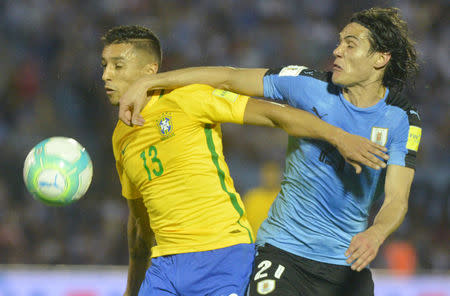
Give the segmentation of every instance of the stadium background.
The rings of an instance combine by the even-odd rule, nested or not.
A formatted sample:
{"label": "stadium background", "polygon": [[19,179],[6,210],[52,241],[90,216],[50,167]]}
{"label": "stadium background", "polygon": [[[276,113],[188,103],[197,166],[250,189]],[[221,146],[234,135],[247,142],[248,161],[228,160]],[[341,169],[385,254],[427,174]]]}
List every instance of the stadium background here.
{"label": "stadium background", "polygon": [[[160,37],[164,52],[162,71],[189,66],[214,65],[229,65],[245,67],[276,67],[292,64],[304,65],[319,69],[328,69],[332,60],[331,53],[337,41],[336,36],[353,12],[373,6],[398,6],[408,22],[420,54],[421,71],[414,90],[409,92],[411,101],[418,104],[423,124],[423,136],[419,153],[416,177],[411,191],[409,212],[403,224],[384,246],[395,241],[402,241],[412,246],[417,256],[415,272],[419,274],[448,273],[450,260],[449,201],[450,157],[448,150],[450,131],[450,85],[449,54],[450,36],[449,15],[449,0],[434,1],[264,0],[181,1],[169,0],[0,0],[0,7],[0,160],[0,263],[7,272],[12,264],[127,265],[126,225],[127,213],[126,203],[121,196],[111,148],[111,137],[118,111],[108,104],[101,79],[100,56],[102,45],[99,39],[105,31],[115,25],[138,24],[148,26]],[[38,141],[51,136],[66,136],[76,138],[88,149],[94,164],[94,181],[85,198],[73,205],[63,208],[46,207],[33,200],[25,190],[22,179],[22,164],[27,153]],[[225,153],[238,191],[243,195],[251,188],[258,185],[258,172],[263,162],[273,160],[282,164],[287,136],[279,130],[226,124],[224,128]],[[382,248],[372,267],[385,269],[390,266]]]}

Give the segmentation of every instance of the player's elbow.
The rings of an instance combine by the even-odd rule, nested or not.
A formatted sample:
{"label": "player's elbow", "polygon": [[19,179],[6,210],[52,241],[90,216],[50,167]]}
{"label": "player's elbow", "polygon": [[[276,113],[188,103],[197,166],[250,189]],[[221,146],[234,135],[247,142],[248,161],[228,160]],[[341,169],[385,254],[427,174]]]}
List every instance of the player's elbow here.
{"label": "player's elbow", "polygon": [[224,72],[223,78],[216,87],[224,90],[233,91],[235,85],[235,81],[234,81],[238,75],[239,74],[238,69],[231,67],[224,67],[223,70],[223,74]]}
{"label": "player's elbow", "polygon": [[408,211],[408,204],[403,204],[401,207],[401,212],[403,215],[403,217],[406,216],[406,215]]}
{"label": "player's elbow", "polygon": [[298,128],[298,127],[293,120],[290,120],[290,118],[286,116],[284,117],[279,118],[276,124],[279,128],[283,129],[286,133],[290,135],[290,136],[299,137],[303,136],[302,130]]}
{"label": "player's elbow", "polygon": [[399,201],[396,206],[396,211],[401,220],[403,221],[407,213],[408,209],[408,204],[407,202],[403,202]]}
{"label": "player's elbow", "polygon": [[129,257],[134,260],[144,260],[149,258],[150,256],[150,248],[149,248],[144,244],[136,244],[134,247],[129,249]]}

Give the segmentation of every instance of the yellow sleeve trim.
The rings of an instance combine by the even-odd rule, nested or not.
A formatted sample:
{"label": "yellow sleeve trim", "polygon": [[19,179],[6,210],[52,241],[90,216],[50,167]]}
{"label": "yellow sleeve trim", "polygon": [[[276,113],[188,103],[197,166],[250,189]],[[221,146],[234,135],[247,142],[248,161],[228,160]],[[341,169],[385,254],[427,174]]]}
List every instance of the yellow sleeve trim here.
{"label": "yellow sleeve trim", "polygon": [[408,140],[406,146],[406,147],[408,150],[412,150],[417,152],[418,150],[419,145],[421,137],[422,131],[423,130],[419,127],[415,126],[410,126],[409,129]]}

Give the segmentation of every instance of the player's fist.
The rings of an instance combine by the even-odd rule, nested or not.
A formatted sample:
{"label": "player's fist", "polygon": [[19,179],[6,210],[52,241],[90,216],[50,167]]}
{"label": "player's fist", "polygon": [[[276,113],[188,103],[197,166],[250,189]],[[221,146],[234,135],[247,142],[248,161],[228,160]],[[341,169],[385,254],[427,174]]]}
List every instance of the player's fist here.
{"label": "player's fist", "polygon": [[145,76],[132,84],[119,100],[119,119],[123,121],[126,125],[142,125],[146,122],[140,113],[145,105],[148,101],[147,92],[149,88],[151,88],[151,76]]}

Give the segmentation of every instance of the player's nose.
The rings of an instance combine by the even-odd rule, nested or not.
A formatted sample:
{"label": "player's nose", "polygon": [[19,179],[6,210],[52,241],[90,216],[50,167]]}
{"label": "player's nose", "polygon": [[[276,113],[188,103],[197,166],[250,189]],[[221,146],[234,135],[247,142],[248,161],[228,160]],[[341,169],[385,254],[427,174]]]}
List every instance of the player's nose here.
{"label": "player's nose", "polygon": [[105,67],[103,71],[102,78],[103,81],[106,81],[111,80],[112,72],[110,68],[109,67]]}
{"label": "player's nose", "polygon": [[337,46],[333,51],[333,55],[336,57],[342,57],[342,49],[341,45],[337,45]]}

